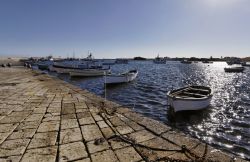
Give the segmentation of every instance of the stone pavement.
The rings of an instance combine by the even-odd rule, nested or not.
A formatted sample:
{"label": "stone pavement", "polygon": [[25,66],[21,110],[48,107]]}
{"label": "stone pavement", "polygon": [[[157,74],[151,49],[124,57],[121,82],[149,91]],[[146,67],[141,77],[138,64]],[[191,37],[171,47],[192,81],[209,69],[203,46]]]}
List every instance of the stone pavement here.
{"label": "stone pavement", "polygon": [[13,68],[0,68],[0,162],[4,161],[13,162],[52,162],[56,161],[99,162],[132,162],[155,161],[221,161],[225,162],[234,161],[245,161],[238,158],[233,157],[216,149],[167,126],[161,123],[143,116],[110,101],[106,101],[102,98],[58,79],[29,69],[11,67]]}

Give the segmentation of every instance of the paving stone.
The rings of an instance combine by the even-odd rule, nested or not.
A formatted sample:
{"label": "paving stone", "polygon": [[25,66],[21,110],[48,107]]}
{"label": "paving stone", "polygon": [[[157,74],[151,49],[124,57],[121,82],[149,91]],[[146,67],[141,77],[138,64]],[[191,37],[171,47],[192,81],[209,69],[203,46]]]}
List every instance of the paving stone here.
{"label": "paving stone", "polygon": [[14,110],[10,109],[1,109],[0,107],[0,115],[4,117],[5,116],[6,116],[12,112]]}
{"label": "paving stone", "polygon": [[58,115],[55,116],[51,114],[47,114],[47,116],[46,114],[43,120],[42,119],[43,122],[50,121],[60,121],[60,118],[62,118]]}
{"label": "paving stone", "polygon": [[9,116],[5,116],[4,118],[0,120],[0,124],[9,123],[17,123],[22,122],[25,118],[25,116],[19,116],[15,117],[11,116],[13,117]]}
{"label": "paving stone", "polygon": [[121,119],[117,117],[112,117],[114,118],[110,118],[109,120],[113,126],[122,126],[126,124],[121,120]]}
{"label": "paving stone", "polygon": [[9,135],[13,132],[7,132],[9,133],[0,133],[0,145]]}
{"label": "paving stone", "polygon": [[[177,160],[184,161],[191,161],[190,158],[189,158],[183,153],[175,152],[177,153],[172,154],[168,156],[167,156],[170,162],[171,159],[172,161],[176,160],[177,162]],[[155,157],[154,159],[156,159]],[[164,158],[164,155],[163,156]]]}
{"label": "paving stone", "polygon": [[52,121],[48,122],[45,122],[41,123],[38,129],[38,132],[42,132],[55,131],[59,131],[59,122],[57,121]]}
{"label": "paving stone", "polygon": [[49,108],[53,108],[51,107],[55,108],[60,107],[61,109],[61,102],[54,102],[50,104],[49,107]]}
{"label": "paving stone", "polygon": [[118,160],[113,151],[111,150],[105,150],[107,151],[100,152],[93,154],[91,154],[91,158],[93,162],[117,162]]}
{"label": "paving stone", "polygon": [[29,138],[30,139],[35,133],[36,129],[20,129],[22,130],[18,130],[12,133],[8,138],[9,139],[20,139]]}
{"label": "paving stone", "polygon": [[88,111],[83,112],[77,113],[77,118],[79,119],[84,118],[91,117],[91,113]]}
{"label": "paving stone", "polygon": [[141,156],[137,153],[133,147],[127,147],[125,148],[120,149],[116,150],[115,151],[115,152],[117,156],[120,161],[121,162],[136,162],[140,160],[142,160]]}
{"label": "paving stone", "polygon": [[144,128],[136,123],[136,122],[131,121],[127,121],[126,124],[132,128],[132,129],[136,131],[143,130]]}
{"label": "paving stone", "polygon": [[78,109],[87,109],[87,107],[86,103],[82,102],[78,102],[80,103],[75,103],[75,107]]}
{"label": "paving stone", "polygon": [[75,108],[73,103],[63,103],[62,106],[62,114],[74,114],[75,112]]}
{"label": "paving stone", "polygon": [[4,157],[0,158],[0,162],[19,162],[20,161],[22,156],[20,155],[18,156],[12,156]]}
{"label": "paving stone", "polygon": [[61,129],[62,129],[77,128],[78,126],[78,124],[77,119],[68,119],[66,120],[62,120],[61,123]]}
{"label": "paving stone", "polygon": [[109,138],[114,135],[114,133],[111,128],[107,127],[108,128],[102,128],[101,131],[105,137],[105,138]]}
{"label": "paving stone", "polygon": [[162,137],[166,139],[175,143],[180,146],[185,145],[186,145],[187,148],[191,148],[195,146],[200,143],[199,140],[192,138],[191,138],[186,135],[182,133],[178,133],[173,131],[169,131],[169,132],[162,134]]}
{"label": "paving stone", "polygon": [[62,120],[69,119],[76,119],[76,114],[67,114],[65,115],[61,115],[62,119]]}
{"label": "paving stone", "polygon": [[94,114],[93,116],[95,121],[99,121],[103,120],[101,116],[99,115]]}
{"label": "paving stone", "polygon": [[59,148],[60,152],[59,153],[59,161],[62,161],[77,160],[88,156],[87,152],[83,143],[84,142],[73,142],[75,143],[71,143],[60,145]]}
{"label": "paving stone", "polygon": [[110,139],[109,141],[111,145],[112,148],[114,149],[118,149],[123,148],[129,146],[130,146],[130,144],[125,142],[118,138],[112,138],[114,139]]}
{"label": "paving stone", "polygon": [[7,116],[15,117],[17,116],[21,116],[22,118],[22,116],[26,117],[33,111],[29,111],[17,112],[14,111],[12,112]]}
{"label": "paving stone", "polygon": [[[128,110],[126,110],[125,113],[122,112],[123,115],[132,120],[138,123],[139,122],[143,120],[144,120],[145,117],[142,115],[138,113]],[[118,109],[119,112],[122,110]]]}
{"label": "paving stone", "polygon": [[[34,128],[34,129],[38,128],[38,127],[40,123],[40,121],[35,121],[27,122],[25,121],[21,123],[17,128],[17,130],[24,129],[30,129]],[[0,126],[1,128],[1,124]]]}
{"label": "paving stone", "polygon": [[102,138],[103,137],[100,130],[99,129],[97,125],[83,125],[85,126],[81,126],[82,133],[85,140],[88,141],[94,140],[98,138]]}
{"label": "paving stone", "polygon": [[57,151],[57,147],[55,146],[52,147],[40,148],[39,148],[27,150],[27,151],[24,155],[21,162],[55,162],[56,158]]}
{"label": "paving stone", "polygon": [[[148,147],[153,148],[171,150],[181,150],[181,147],[179,147],[169,142],[162,138],[158,137],[139,143],[141,144]],[[170,151],[153,151],[155,150],[151,151],[153,153],[148,155],[146,154],[144,154],[144,156],[148,156],[152,158],[150,159],[156,160],[157,158],[162,157],[168,156],[176,152]],[[145,149],[143,152],[147,152]],[[155,157],[156,159],[154,159]]]}
{"label": "paving stone", "polygon": [[120,126],[116,127],[116,130],[121,134],[126,134],[134,132],[133,131],[133,129],[128,126],[124,125],[125,126]]}
{"label": "paving stone", "polygon": [[59,113],[60,115],[61,111],[61,107],[55,107],[51,108],[48,108],[47,111],[49,113]]}
{"label": "paving stone", "polygon": [[26,118],[25,121],[41,121],[44,115],[42,114],[32,114]]}
{"label": "paving stone", "polygon": [[36,133],[30,143],[28,147],[28,149],[42,147],[48,146],[52,146],[56,144],[56,140],[57,138],[58,132],[48,132],[44,133]]}
{"label": "paving stone", "polygon": [[28,144],[28,142],[31,140],[27,139],[18,139],[14,140],[7,140],[2,143],[0,147],[0,157],[3,157],[17,155],[22,155],[24,153],[25,149]]}
{"label": "paving stone", "polygon": [[0,124],[0,132],[4,133],[11,132],[16,128],[18,124],[16,123],[12,124]]}
{"label": "paving stone", "polygon": [[142,131],[138,131],[130,134],[128,136],[133,139],[137,142],[141,142],[149,140],[155,138],[155,136],[151,133],[149,131],[143,130]]}
{"label": "paving stone", "polygon": [[97,123],[100,128],[105,128],[109,127],[104,121],[100,121],[98,122]]}
{"label": "paving stone", "polygon": [[109,145],[107,141],[106,140],[100,143],[96,144],[95,141],[91,141],[87,143],[87,148],[88,146],[89,153],[92,153],[90,154],[97,152],[109,149],[110,146]]}
{"label": "paving stone", "polygon": [[91,117],[88,117],[84,118],[80,118],[79,121],[80,125],[94,124],[95,122],[93,118]]}
{"label": "paving stone", "polygon": [[61,130],[60,135],[60,144],[64,144],[77,141],[81,141],[82,140],[82,136],[81,133],[80,128],[74,128],[70,129],[67,129]]}
{"label": "paving stone", "polygon": [[47,109],[46,107],[44,108],[36,108],[33,110],[33,114],[45,114]]}
{"label": "paving stone", "polygon": [[88,109],[76,109],[76,113],[88,112]]}
{"label": "paving stone", "polygon": [[148,129],[156,134],[160,135],[161,134],[170,130],[171,130],[171,127],[166,126],[166,125],[158,121],[145,117],[144,116],[143,120],[139,121],[138,123],[145,126]]}
{"label": "paving stone", "polygon": [[84,159],[73,161],[76,162],[91,162],[90,158],[86,158]]}

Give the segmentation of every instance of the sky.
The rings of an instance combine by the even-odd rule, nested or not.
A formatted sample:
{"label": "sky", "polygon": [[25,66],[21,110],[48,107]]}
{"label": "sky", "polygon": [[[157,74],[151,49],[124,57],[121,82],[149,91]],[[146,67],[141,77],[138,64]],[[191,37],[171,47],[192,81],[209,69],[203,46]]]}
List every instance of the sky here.
{"label": "sky", "polygon": [[250,56],[250,0],[0,0],[0,56],[45,56],[52,55],[55,57],[87,57],[88,51],[92,52],[95,58],[118,58],[125,57],[129,58],[137,56],[152,58],[158,55],[170,57],[219,57],[232,56],[245,57]]}

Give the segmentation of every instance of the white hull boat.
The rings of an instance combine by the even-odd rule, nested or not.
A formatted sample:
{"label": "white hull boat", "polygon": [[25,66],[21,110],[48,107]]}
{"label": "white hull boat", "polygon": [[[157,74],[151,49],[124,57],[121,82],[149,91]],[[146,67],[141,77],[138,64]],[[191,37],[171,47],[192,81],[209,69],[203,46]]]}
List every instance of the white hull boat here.
{"label": "white hull boat", "polygon": [[78,70],[80,69],[74,70],[71,69],[71,71],[69,71],[70,76],[73,77],[88,77],[99,76],[103,76],[109,73],[110,73],[110,69],[84,69]]}
{"label": "white hull boat", "polygon": [[60,74],[65,74],[70,72],[71,71],[73,70],[71,69],[63,68],[53,67],[50,69],[54,69],[52,70]]}
{"label": "white hull boat", "polygon": [[212,98],[211,90],[209,87],[201,86],[188,86],[190,87],[186,87],[171,91],[170,90],[167,94],[168,100],[168,104],[169,104],[172,109],[173,107],[174,112],[189,110],[200,110],[208,107]]}
{"label": "white hull boat", "polygon": [[117,75],[107,75],[105,81],[106,84],[113,84],[126,83],[132,81],[137,77],[138,73],[138,71],[136,70],[132,70],[128,71],[128,72]]}

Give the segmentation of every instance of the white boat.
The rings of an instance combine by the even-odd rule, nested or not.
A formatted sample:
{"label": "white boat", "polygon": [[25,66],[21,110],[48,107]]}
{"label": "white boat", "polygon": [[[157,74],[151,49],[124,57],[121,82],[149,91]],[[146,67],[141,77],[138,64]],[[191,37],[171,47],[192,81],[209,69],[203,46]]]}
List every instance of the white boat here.
{"label": "white boat", "polygon": [[110,69],[73,69],[75,70],[71,69],[71,71],[69,71],[70,76],[73,77],[89,77],[98,76],[102,76],[106,75],[110,73]]}
{"label": "white boat", "polygon": [[174,112],[182,111],[187,110],[200,110],[208,107],[212,98],[211,90],[209,87],[201,86],[188,86],[190,87],[186,87],[175,90],[169,91],[167,94],[168,100],[168,104],[169,104],[172,109],[173,107]]}
{"label": "white boat", "polygon": [[105,81],[106,84],[113,84],[126,83],[132,81],[137,77],[138,73],[138,71],[136,70],[132,70],[128,71],[128,72],[116,75],[107,75]]}

